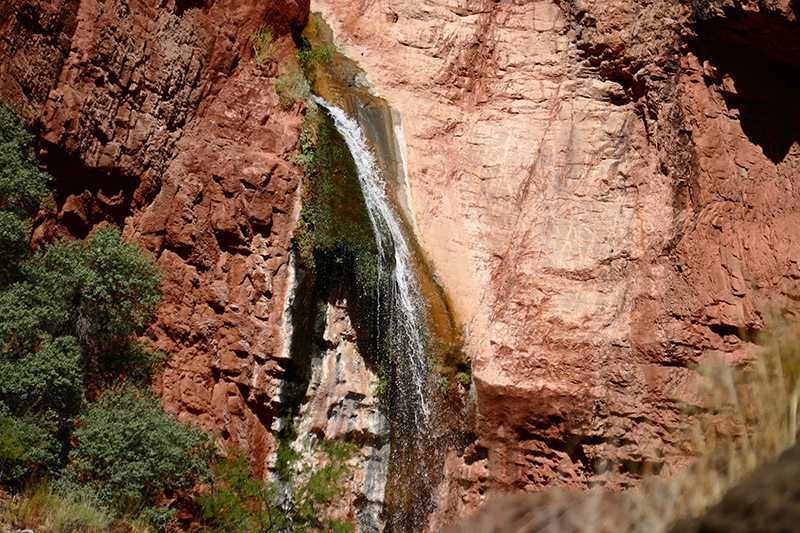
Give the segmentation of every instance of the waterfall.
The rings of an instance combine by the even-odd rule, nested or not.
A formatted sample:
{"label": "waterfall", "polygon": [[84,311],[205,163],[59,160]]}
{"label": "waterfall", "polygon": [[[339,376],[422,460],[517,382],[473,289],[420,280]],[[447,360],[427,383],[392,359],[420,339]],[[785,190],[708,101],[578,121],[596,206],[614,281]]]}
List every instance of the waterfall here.
{"label": "waterfall", "polygon": [[403,381],[409,380],[415,400],[419,413],[414,413],[416,427],[420,428],[430,423],[431,409],[428,392],[430,372],[425,347],[425,317],[426,309],[412,265],[411,252],[398,220],[398,215],[387,197],[385,185],[374,156],[367,145],[361,127],[342,110],[319,97],[314,97],[315,101],[328,111],[354,159],[365,202],[375,235],[381,263],[380,271],[391,270],[388,296],[390,312],[395,313],[390,319],[392,330],[391,347],[398,370],[398,380]]}

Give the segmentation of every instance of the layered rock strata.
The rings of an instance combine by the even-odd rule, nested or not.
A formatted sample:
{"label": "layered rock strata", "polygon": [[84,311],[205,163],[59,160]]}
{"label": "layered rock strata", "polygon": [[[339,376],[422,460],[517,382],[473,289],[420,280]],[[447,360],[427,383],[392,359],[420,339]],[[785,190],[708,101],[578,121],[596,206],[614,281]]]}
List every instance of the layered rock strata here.
{"label": "layered rock strata", "polygon": [[312,1],[312,10],[321,11],[349,56],[359,62],[372,86],[401,113],[410,185],[422,243],[452,301],[465,332],[464,349],[473,362],[473,444],[448,458],[445,521],[474,509],[492,492],[535,490],[560,483],[618,488],[634,485],[644,472],[668,476],[685,467],[690,452],[680,432],[687,426],[678,402],[698,403],[691,365],[713,351],[738,364],[754,354],[753,334],[765,328],[765,316],[774,309],[792,315],[797,309],[799,240],[797,113],[798,25],[788,3],[748,2],[537,1],[379,0],[372,2]]}
{"label": "layered rock strata", "polygon": [[[41,156],[55,180],[57,209],[40,217],[34,240],[40,244],[66,234],[81,238],[99,223],[115,223],[124,229],[124,235],[152,251],[164,273],[164,300],[151,334],[153,346],[171,355],[157,384],[167,407],[183,419],[195,417],[225,443],[232,443],[249,451],[251,460],[261,474],[275,441],[271,429],[278,414],[280,381],[290,365],[286,343],[281,331],[288,286],[288,252],[299,207],[300,172],[287,161],[297,146],[302,118],[297,109],[282,111],[272,85],[295,46],[290,35],[301,30],[308,18],[308,5],[301,0],[262,2],[171,0],[165,1],[21,0],[0,3],[0,94],[10,99],[41,138]],[[265,24],[276,38],[274,53],[257,63],[249,36]]]}

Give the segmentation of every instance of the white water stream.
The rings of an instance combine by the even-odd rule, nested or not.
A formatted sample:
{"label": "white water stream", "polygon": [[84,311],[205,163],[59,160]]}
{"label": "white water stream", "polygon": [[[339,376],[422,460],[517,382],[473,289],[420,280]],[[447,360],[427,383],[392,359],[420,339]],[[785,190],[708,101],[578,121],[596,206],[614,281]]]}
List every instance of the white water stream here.
{"label": "white water stream", "polygon": [[406,352],[393,354],[399,368],[411,375],[399,377],[404,381],[409,377],[423,420],[418,419],[419,413],[414,413],[417,428],[430,423],[431,409],[428,397],[429,366],[425,348],[424,332],[425,324],[425,307],[412,265],[411,251],[401,229],[396,211],[387,197],[385,184],[374,156],[368,147],[361,127],[342,110],[318,97],[314,97],[315,101],[329,112],[337,129],[343,137],[354,159],[365,202],[375,235],[381,264],[391,268],[390,305],[396,314],[392,320],[398,338],[393,339],[392,349]]}

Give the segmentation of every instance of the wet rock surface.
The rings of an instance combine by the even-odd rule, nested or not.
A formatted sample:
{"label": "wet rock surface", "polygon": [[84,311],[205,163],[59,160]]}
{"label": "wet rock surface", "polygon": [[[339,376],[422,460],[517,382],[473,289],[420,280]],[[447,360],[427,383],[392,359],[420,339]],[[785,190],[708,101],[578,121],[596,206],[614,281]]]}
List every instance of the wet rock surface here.
{"label": "wet rock surface", "polygon": [[[380,378],[378,369],[359,349],[358,333],[352,321],[352,303],[348,304],[346,291],[336,291],[322,306],[323,317],[317,322],[324,326],[320,341],[310,355],[310,379],[300,405],[296,425],[298,439],[292,444],[302,450],[308,450],[313,444],[313,439],[338,439],[357,444],[359,450],[347,460],[355,474],[350,482],[345,504],[339,512],[356,515],[357,532],[382,532],[385,524],[384,508],[390,452],[388,420],[381,409],[376,389]],[[362,337],[360,345],[366,345],[366,340]],[[305,457],[314,456],[306,451]]]}

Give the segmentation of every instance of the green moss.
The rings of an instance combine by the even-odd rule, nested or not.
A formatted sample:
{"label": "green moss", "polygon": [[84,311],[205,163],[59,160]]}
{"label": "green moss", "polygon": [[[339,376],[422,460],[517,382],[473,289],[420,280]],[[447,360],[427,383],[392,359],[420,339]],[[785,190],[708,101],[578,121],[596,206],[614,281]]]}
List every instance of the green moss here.
{"label": "green moss", "polygon": [[351,263],[357,280],[361,287],[369,292],[377,288],[378,270],[378,256],[372,227],[363,197],[355,165],[343,138],[335,128],[333,121],[319,106],[313,105],[308,111],[301,135],[302,154],[294,160],[305,169],[306,179],[302,213],[295,232],[295,246],[304,265],[312,271],[316,270],[319,262]]}

